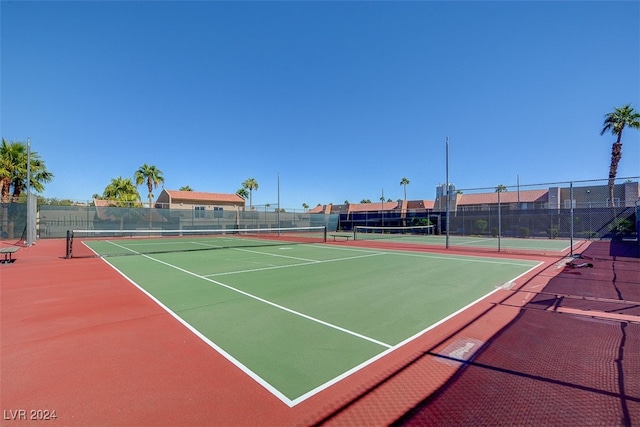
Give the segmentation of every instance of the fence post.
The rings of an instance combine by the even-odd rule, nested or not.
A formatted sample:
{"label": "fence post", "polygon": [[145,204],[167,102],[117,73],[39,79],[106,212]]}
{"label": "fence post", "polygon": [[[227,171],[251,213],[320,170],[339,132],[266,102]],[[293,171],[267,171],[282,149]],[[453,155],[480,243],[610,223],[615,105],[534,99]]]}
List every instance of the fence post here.
{"label": "fence post", "polygon": [[573,187],[573,183],[571,180],[570,185],[570,256],[573,256],[573,250],[574,230],[574,202]]}

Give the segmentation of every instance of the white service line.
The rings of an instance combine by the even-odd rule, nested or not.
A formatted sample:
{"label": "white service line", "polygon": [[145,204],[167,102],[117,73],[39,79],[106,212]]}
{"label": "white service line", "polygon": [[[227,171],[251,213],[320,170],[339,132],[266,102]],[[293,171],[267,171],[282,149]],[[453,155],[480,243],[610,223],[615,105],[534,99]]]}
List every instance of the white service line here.
{"label": "white service line", "polygon": [[[190,275],[215,284],[253,299],[266,304],[287,312],[306,319],[323,325],[362,339],[387,348],[392,348],[392,346],[388,344],[375,339],[324,321],[297,311],[262,298],[213,279],[200,275],[145,254],[138,254],[146,258],[177,270]],[[112,244],[135,253],[138,253],[114,242],[109,242]]]}
{"label": "white service line", "polygon": [[382,255],[385,253],[373,253],[375,254],[370,254],[350,257],[325,260],[317,260],[295,264],[279,266],[273,266],[251,269],[209,274],[202,276],[205,277],[215,277],[220,276],[246,273],[269,270],[291,268],[310,265],[337,262],[348,260],[371,257],[376,256]]}

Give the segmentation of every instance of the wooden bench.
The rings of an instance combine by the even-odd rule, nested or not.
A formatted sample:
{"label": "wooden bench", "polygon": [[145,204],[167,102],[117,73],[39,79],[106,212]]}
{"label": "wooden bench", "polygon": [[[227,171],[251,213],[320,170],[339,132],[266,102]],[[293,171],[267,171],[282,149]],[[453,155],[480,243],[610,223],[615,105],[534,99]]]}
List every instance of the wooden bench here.
{"label": "wooden bench", "polygon": [[13,246],[11,247],[6,247],[0,248],[0,253],[4,255],[4,259],[0,259],[0,263],[4,264],[9,263],[13,263],[16,259],[12,256],[21,248],[19,247]]}
{"label": "wooden bench", "polygon": [[337,239],[345,239],[347,242],[350,238],[354,237],[349,235],[336,234],[332,234],[330,235],[333,239],[333,241],[337,241]]}

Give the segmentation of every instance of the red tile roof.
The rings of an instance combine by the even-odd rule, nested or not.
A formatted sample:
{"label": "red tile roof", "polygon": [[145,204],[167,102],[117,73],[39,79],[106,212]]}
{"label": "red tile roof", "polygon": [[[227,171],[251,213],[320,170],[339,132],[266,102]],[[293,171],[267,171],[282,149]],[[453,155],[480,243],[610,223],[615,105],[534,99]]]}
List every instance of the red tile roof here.
{"label": "red tile roof", "polygon": [[408,201],[407,202],[407,209],[411,210],[428,209],[433,209],[434,205],[435,202],[430,200],[410,200]]}
{"label": "red tile roof", "polygon": [[201,202],[205,201],[212,202],[223,202],[244,204],[245,200],[236,194],[211,193],[207,192],[185,191],[169,190],[165,190],[171,198],[172,203],[176,203],[178,201],[186,201]]}
{"label": "red tile roof", "polygon": [[309,213],[322,213],[329,212],[338,213],[338,211],[331,208],[340,207],[347,207],[346,212],[343,208],[342,212],[354,213],[359,212],[371,212],[399,210],[405,209],[408,210],[412,210],[433,209],[435,201],[427,200],[407,200],[409,201],[366,203],[350,203],[347,205],[333,205],[317,206],[307,211]]}
{"label": "red tile roof", "polygon": [[[518,196],[521,203],[540,202],[545,202],[548,200],[547,195],[549,190],[521,190],[520,192],[514,191],[500,192],[500,203],[518,203]],[[460,194],[457,203],[458,206],[467,205],[498,204],[498,192],[493,192],[491,193],[467,194]]]}
{"label": "red tile roof", "polygon": [[380,202],[376,203],[367,203],[353,204],[349,204],[349,212],[364,212],[371,211],[392,210],[398,206],[397,202]]}

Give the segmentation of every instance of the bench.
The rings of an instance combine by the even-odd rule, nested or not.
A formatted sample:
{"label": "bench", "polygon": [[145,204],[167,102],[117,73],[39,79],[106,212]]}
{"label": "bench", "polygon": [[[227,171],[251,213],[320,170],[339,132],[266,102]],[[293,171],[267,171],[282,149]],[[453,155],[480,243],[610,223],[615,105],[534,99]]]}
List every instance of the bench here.
{"label": "bench", "polygon": [[333,241],[337,241],[337,239],[345,239],[347,242],[350,238],[354,237],[353,236],[341,234],[332,234],[330,235],[333,239]]}
{"label": "bench", "polygon": [[6,247],[0,248],[0,253],[4,255],[4,259],[0,259],[0,263],[4,264],[9,263],[13,263],[16,259],[12,256],[21,248],[19,247],[13,246],[11,247]]}

